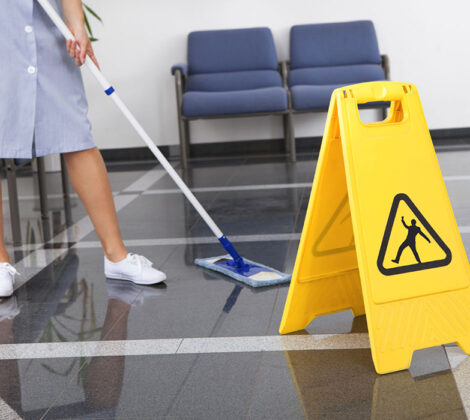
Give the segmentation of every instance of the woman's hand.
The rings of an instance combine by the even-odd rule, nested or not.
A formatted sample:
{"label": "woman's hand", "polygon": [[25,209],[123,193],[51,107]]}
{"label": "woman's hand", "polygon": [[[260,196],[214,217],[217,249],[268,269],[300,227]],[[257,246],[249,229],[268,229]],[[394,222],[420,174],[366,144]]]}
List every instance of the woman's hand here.
{"label": "woman's hand", "polygon": [[76,66],[82,66],[85,62],[87,54],[99,69],[99,65],[96,58],[87,32],[84,25],[80,25],[76,28],[69,24],[69,28],[75,37],[75,41],[67,40],[66,46],[71,58],[75,59]]}
{"label": "woman's hand", "polygon": [[67,26],[69,27],[76,40],[74,41],[68,39],[66,45],[70,55],[75,61],[78,67],[84,64],[87,54],[99,69],[99,65],[94,55],[93,49],[85,27],[83,9],[81,0],[62,0],[63,11]]}

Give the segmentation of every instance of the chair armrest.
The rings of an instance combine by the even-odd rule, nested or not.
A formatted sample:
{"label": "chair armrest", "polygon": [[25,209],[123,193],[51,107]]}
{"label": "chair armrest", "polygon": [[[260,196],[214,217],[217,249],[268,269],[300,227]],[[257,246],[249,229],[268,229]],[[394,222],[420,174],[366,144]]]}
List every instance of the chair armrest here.
{"label": "chair armrest", "polygon": [[280,61],[279,64],[279,69],[281,73],[282,81],[282,85],[287,92],[287,106],[289,110],[292,109],[292,96],[291,92],[289,88],[289,72],[290,62],[291,61],[288,60],[284,61]]}
{"label": "chair armrest", "polygon": [[184,77],[187,75],[187,71],[188,67],[187,64],[181,63],[177,64],[176,64],[171,67],[171,73],[173,76],[178,69]]}
{"label": "chair armrest", "polygon": [[290,62],[291,61],[287,60],[279,63],[281,75],[282,77],[283,86],[286,90],[287,91],[288,103],[288,109],[291,110],[292,108],[292,97],[291,92],[288,85],[288,74],[290,66]]}
{"label": "chair armrest", "polygon": [[384,54],[382,55],[381,56],[381,61],[382,67],[384,71],[385,77],[386,80],[390,80],[390,63],[388,55]]}
{"label": "chair armrest", "polygon": [[[182,116],[182,109],[183,97],[185,81],[185,77],[184,77],[180,68],[176,68],[173,73],[175,77],[175,87],[177,104],[178,118],[180,119]],[[172,70],[173,72],[173,67]]]}
{"label": "chair armrest", "polygon": [[281,76],[282,78],[283,87],[286,89],[288,89],[288,75],[289,65],[289,61],[281,61],[279,64]]}

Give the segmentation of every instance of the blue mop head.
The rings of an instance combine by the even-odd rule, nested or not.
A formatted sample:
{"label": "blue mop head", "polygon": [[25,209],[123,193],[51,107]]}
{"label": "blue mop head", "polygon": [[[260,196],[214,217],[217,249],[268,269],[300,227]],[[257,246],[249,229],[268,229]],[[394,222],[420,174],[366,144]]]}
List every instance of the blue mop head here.
{"label": "blue mop head", "polygon": [[243,259],[244,264],[243,268],[238,267],[230,255],[224,255],[219,257],[201,258],[195,259],[195,264],[224,274],[241,282],[247,284],[252,287],[257,287],[270,286],[289,282],[291,277],[290,274],[283,273],[277,270],[249,260]]}

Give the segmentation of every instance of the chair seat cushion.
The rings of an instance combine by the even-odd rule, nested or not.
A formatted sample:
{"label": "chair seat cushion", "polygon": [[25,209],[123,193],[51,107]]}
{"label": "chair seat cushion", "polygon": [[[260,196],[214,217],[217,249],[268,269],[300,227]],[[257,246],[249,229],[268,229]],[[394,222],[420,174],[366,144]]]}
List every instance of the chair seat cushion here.
{"label": "chair seat cushion", "polygon": [[299,85],[291,87],[292,101],[292,105],[295,110],[322,109],[327,109],[329,105],[332,92],[341,85]]}
{"label": "chair seat cushion", "polygon": [[[336,89],[346,85],[344,84],[338,84],[334,85],[300,85],[291,87],[292,101],[293,110],[327,110],[329,106],[332,93]],[[360,108],[389,106],[389,103],[383,102],[370,102],[370,103],[359,105]]]}
{"label": "chair seat cushion", "polygon": [[187,117],[216,116],[221,115],[241,114],[284,111],[288,108],[287,93],[283,87],[271,87],[267,88],[237,91],[215,92],[202,92],[198,91],[186,92],[183,96],[183,115]]}
{"label": "chair seat cushion", "polygon": [[219,91],[231,91],[255,89],[269,87],[282,87],[282,80],[280,75],[277,71],[271,70],[258,70],[256,71],[226,72],[227,73],[211,73],[190,75],[187,79],[185,88],[187,92],[192,91],[214,92]]}
{"label": "chair seat cushion", "polygon": [[355,65],[328,67],[305,68],[292,70],[289,74],[289,86],[302,85],[331,85],[335,84],[348,85],[358,83],[373,81],[385,80],[384,70],[380,65],[370,64],[363,64],[361,65]]}

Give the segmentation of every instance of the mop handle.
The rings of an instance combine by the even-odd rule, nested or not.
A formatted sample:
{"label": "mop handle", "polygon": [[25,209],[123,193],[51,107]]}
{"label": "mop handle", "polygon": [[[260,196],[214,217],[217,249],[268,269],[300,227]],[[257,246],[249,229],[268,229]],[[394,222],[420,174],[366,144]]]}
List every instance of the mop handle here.
{"label": "mop handle", "polygon": [[[122,112],[170,176],[197,211],[207,224],[214,234],[231,255],[233,256],[227,247],[230,243],[201,204],[180,177],[143,128],[117,94],[112,86],[93,62],[87,55],[86,57],[86,64],[103,88],[106,94],[112,98],[117,106]],[[37,0],[54,23],[66,39],[75,40],[74,36],[56,11],[51,5],[48,0]]]}

